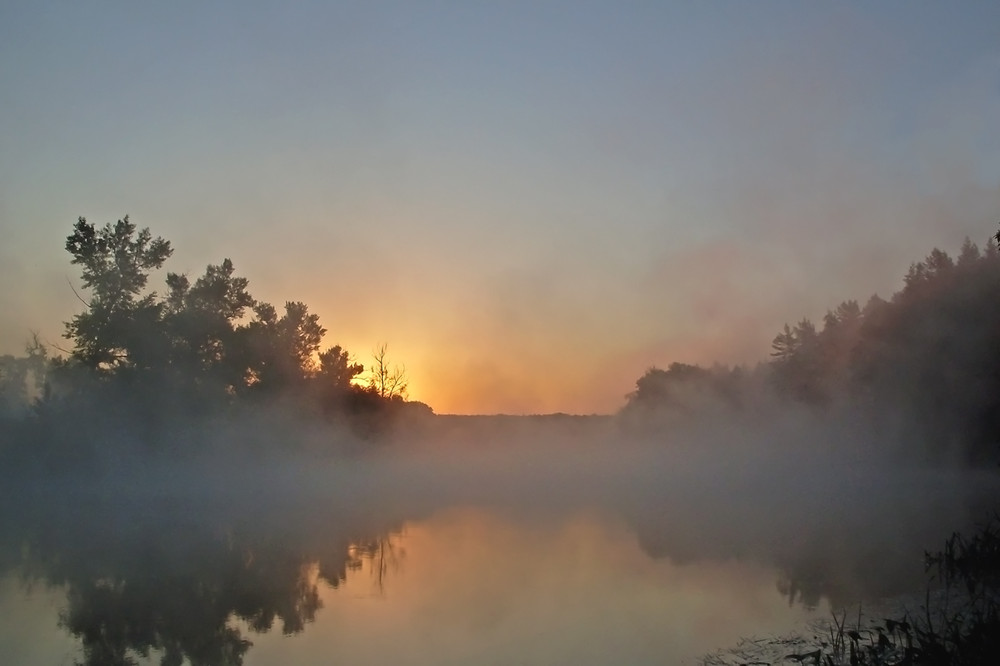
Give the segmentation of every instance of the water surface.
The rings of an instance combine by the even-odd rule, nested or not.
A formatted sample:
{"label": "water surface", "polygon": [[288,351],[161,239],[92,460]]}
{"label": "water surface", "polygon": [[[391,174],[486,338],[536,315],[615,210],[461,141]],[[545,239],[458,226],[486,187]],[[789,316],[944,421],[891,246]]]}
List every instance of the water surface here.
{"label": "water surface", "polygon": [[470,456],[389,455],[291,465],[246,466],[212,474],[202,469],[173,469],[76,484],[24,482],[9,493],[0,513],[0,612],[0,662],[21,664],[130,663],[258,665],[336,663],[464,664],[695,664],[699,656],[747,637],[789,633],[841,606],[912,590],[921,584],[923,552],[966,520],[975,501],[996,491],[994,476],[914,468],[887,473],[874,466],[781,458],[785,466],[748,454],[666,456],[654,450],[576,450],[547,454],[522,450]]}

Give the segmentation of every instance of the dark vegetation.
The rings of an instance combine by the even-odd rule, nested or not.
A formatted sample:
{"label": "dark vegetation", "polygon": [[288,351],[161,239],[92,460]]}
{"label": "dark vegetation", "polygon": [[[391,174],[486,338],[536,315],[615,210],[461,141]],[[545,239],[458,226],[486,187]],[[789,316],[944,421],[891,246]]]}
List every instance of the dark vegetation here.
{"label": "dark vegetation", "polygon": [[[302,630],[318,610],[317,580],[337,584],[362,558],[385,552],[383,534],[409,517],[459,500],[508,501],[511,494],[535,512],[541,506],[597,502],[625,514],[647,552],[675,559],[756,555],[783,571],[779,587],[791,602],[846,601],[858,594],[855,584],[889,595],[912,584],[907,572],[892,562],[875,564],[878,552],[925,539],[925,507],[948,504],[930,495],[923,465],[946,462],[992,470],[1000,459],[1000,255],[992,239],[982,250],[967,240],[956,260],[938,249],[910,268],[902,288],[888,300],[846,301],[826,314],[820,327],[805,319],[777,333],[769,360],[751,368],[678,364],[645,373],[617,417],[445,417],[406,399],[406,373],[378,346],[367,369],[339,345],[323,346],[326,330],[303,302],[286,302],[281,310],[254,298],[228,258],[195,279],[167,271],[162,294],[148,286],[173,253],[170,244],[125,220],[98,228],[80,218],[65,245],[82,278],[82,311],[65,324],[68,348],[57,357],[34,335],[23,357],[0,356],[0,573],[20,565],[26,578],[66,587],[69,601],[62,624],[82,642],[85,664],[128,663],[153,651],[166,664],[240,664],[251,643],[232,618],[259,632],[279,622],[288,634]],[[972,537],[955,536],[929,561],[941,582],[962,591],[961,603],[890,621],[864,635],[841,621],[834,641],[805,657],[856,664],[980,664],[997,654],[1000,531],[993,522]],[[377,476],[359,460],[315,467],[316,457],[372,444],[402,432],[411,440],[498,443],[514,452],[509,458],[478,458],[459,448],[447,452],[458,473],[440,470],[413,452],[385,460]],[[721,438],[693,436],[698,456],[662,457],[645,443],[707,433]],[[879,449],[894,475],[852,469],[851,448]],[[710,448],[704,441],[784,442],[791,447]],[[599,443],[632,438],[639,444],[629,462]],[[864,511],[882,497],[897,501],[866,521]],[[804,438],[820,443],[828,458],[802,452]],[[850,491],[864,496],[839,506],[824,503]],[[979,512],[992,503],[992,492],[976,492]],[[303,488],[311,472],[314,496]],[[935,492],[958,487],[953,478]],[[678,505],[686,512],[664,519]]]}
{"label": "dark vegetation", "polygon": [[367,562],[374,569],[384,566],[393,546],[384,536],[396,526],[389,523],[375,525],[357,512],[346,516],[332,495],[318,505],[314,494],[300,495],[295,502],[279,501],[267,493],[226,493],[207,484],[183,493],[156,498],[119,491],[108,497],[82,489],[66,492],[72,501],[53,503],[44,488],[16,503],[0,503],[0,572],[14,567],[28,585],[57,586],[66,593],[58,624],[80,641],[79,666],[134,666],[140,663],[158,663],[164,666],[239,666],[252,646],[254,634],[280,630],[285,636],[302,632],[322,607],[321,586],[337,587]]}
{"label": "dark vegetation", "polygon": [[[34,336],[25,358],[0,358],[0,417],[3,421],[2,452],[8,464],[74,468],[110,459],[201,454],[220,442],[219,427],[242,423],[245,433],[258,433],[258,445],[295,447],[291,424],[309,421],[337,424],[355,438],[372,439],[401,417],[417,417],[431,413],[426,405],[406,401],[405,370],[390,362],[384,344],[376,350],[368,370],[339,345],[321,347],[326,330],[304,303],[290,301],[280,310],[251,296],[247,279],[236,275],[230,259],[211,265],[193,282],[185,275],[167,272],[163,295],[147,287],[152,272],[160,270],[174,252],[169,242],[139,229],[126,218],[99,228],[80,217],[65,244],[73,265],[80,267],[83,293],[76,293],[85,308],[66,323],[67,355],[49,359],[48,349]],[[252,449],[254,437],[242,437],[242,447]]]}
{"label": "dark vegetation", "polygon": [[[230,436],[250,449],[301,446],[292,426],[310,423],[336,427],[339,442],[376,439],[403,420],[408,428],[432,411],[427,405],[406,401],[406,372],[390,361],[384,344],[376,350],[367,368],[339,345],[323,346],[326,330],[304,302],[289,301],[280,309],[254,298],[228,258],[194,278],[166,271],[164,292],[149,289],[150,276],[162,270],[174,251],[169,242],[125,219],[97,228],[81,217],[65,243],[73,264],[80,269],[82,311],[65,324],[70,348],[54,358],[36,336],[28,343],[25,357],[0,357],[0,454],[9,464],[75,467],[98,458],[204,453],[220,443],[219,429],[241,423],[245,434]],[[807,319],[786,326],[774,338],[770,360],[753,367],[701,366],[678,363],[644,373],[620,414],[620,422],[635,432],[676,432],[721,423],[758,430],[761,425],[798,418],[808,423],[835,424],[839,437],[906,453],[976,463],[1000,462],[1000,267],[1000,253],[993,238],[982,249],[967,239],[956,260],[937,248],[910,268],[902,288],[887,301],[874,295],[862,306],[850,299],[828,312],[819,326]]]}
{"label": "dark vegetation", "polygon": [[[834,613],[832,620],[812,641],[797,640],[799,651],[785,653],[780,660],[818,666],[978,666],[996,663],[1000,647],[1000,522],[996,515],[969,537],[955,533],[946,542],[942,551],[926,554],[926,567],[937,586],[929,587],[922,605],[894,618],[866,618],[858,606],[856,621],[846,609]],[[704,659],[703,664],[727,664],[732,662],[719,654]],[[736,650],[740,662],[747,663],[746,654]],[[791,644],[789,639],[777,643],[773,648]],[[769,661],[749,661],[764,665]]]}
{"label": "dark vegetation", "polygon": [[703,424],[706,416],[752,427],[795,413],[816,422],[836,424],[845,439],[861,439],[877,447],[894,447],[906,456],[989,464],[1000,462],[1000,306],[1000,252],[992,238],[982,250],[967,238],[956,260],[938,248],[909,268],[903,287],[888,300],[873,295],[863,307],[855,300],[845,301],[825,315],[821,327],[806,318],[792,326],[786,324],[773,340],[770,360],[752,368],[672,363],[666,370],[653,368],[639,379],[622,414],[636,428],[682,428]]}

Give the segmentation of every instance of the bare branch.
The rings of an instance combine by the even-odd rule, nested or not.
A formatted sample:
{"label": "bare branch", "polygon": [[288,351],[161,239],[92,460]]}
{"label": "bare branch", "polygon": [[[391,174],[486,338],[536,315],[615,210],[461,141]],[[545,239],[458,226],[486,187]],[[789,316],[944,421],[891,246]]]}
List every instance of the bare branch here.
{"label": "bare branch", "polygon": [[75,288],[72,284],[68,276],[66,276],[66,280],[71,289],[78,300],[82,303],[89,308],[91,308],[92,304],[81,297]]}

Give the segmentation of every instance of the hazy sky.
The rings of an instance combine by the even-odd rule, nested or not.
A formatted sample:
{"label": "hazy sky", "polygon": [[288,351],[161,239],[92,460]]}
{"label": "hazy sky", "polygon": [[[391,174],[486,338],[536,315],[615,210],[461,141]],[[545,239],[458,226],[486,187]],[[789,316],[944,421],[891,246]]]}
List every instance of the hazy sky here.
{"label": "hazy sky", "polygon": [[842,300],[896,290],[909,263],[936,246],[954,252],[967,234],[982,243],[1000,223],[1000,2],[677,2],[122,3],[117,2],[0,3],[0,352],[19,352],[32,329],[62,347],[62,323],[81,308],[67,282],[78,276],[62,246],[78,215],[101,225],[127,215],[175,244],[168,268],[194,276],[229,256],[257,299],[305,301],[329,330],[327,344],[341,343],[364,363],[382,341],[411,375],[411,395],[442,412],[606,412],[618,408],[646,367],[673,362],[748,362],[767,357],[770,341],[784,322],[821,315]]}

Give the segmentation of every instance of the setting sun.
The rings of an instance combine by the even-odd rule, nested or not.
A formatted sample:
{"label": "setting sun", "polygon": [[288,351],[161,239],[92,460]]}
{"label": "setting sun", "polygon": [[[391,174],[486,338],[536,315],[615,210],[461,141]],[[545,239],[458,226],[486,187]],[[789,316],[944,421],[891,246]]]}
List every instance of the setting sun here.
{"label": "setting sun", "polygon": [[1000,652],[1000,74],[1000,2],[835,2],[555,2],[323,1],[220,0],[212,2],[3,2],[0,9],[0,665],[304,666],[335,663],[453,666],[848,664],[992,665]]}

